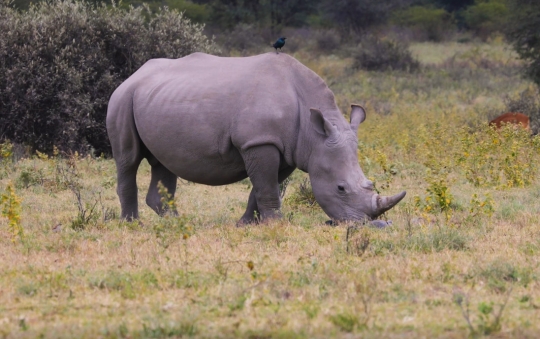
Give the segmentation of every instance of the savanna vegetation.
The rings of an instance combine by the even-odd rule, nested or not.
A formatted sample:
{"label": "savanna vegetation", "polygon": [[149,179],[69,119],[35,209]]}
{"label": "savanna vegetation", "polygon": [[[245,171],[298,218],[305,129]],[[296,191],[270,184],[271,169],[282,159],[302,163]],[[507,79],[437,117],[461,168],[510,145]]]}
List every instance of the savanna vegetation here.
{"label": "savanna vegetation", "polygon": [[[3,54],[1,68],[26,69],[28,73],[0,74],[2,137],[0,152],[0,338],[185,338],[256,338],[505,337],[536,338],[540,332],[540,270],[538,262],[540,251],[540,138],[511,125],[497,131],[487,126],[489,119],[508,111],[521,111],[531,116],[532,130],[538,132],[539,93],[534,81],[534,37],[524,16],[520,18],[521,27],[504,36],[465,25],[474,8],[497,1],[429,1],[395,9],[376,24],[389,30],[331,26],[316,7],[305,19],[326,29],[285,28],[294,34],[284,49],[325,79],[344,113],[352,102],[366,106],[368,118],[360,127],[358,152],[360,165],[382,195],[408,190],[407,198],[383,216],[393,224],[381,230],[355,224],[325,225],[327,218],[315,202],[306,174],[297,171],[283,186],[283,220],[239,228],[234,225],[243,213],[251,186],[249,180],[223,187],[207,187],[180,180],[174,200],[162,189],[162,197],[180,216],[157,217],[144,203],[145,188],[149,183],[149,165],[143,162],[139,174],[141,221],[129,223],[119,220],[114,161],[108,157],[106,140],[88,138],[84,123],[97,135],[106,102],[91,93],[104,93],[129,74],[121,65],[135,68],[161,46],[171,58],[198,49],[228,55],[244,55],[273,50],[263,42],[234,48],[254,34],[254,21],[244,20],[213,40],[173,10],[153,14],[152,8],[115,9],[100,7],[88,11],[80,5],[46,6],[16,13],[2,6],[0,24],[14,32],[0,36]],[[456,35],[424,38],[428,31],[411,24],[414,39],[396,39],[387,23],[409,21],[427,10],[437,11],[459,30]],[[38,40],[44,26],[57,20],[65,23],[55,36],[66,50],[44,64],[37,61],[56,49],[49,39]],[[175,45],[170,37],[180,34],[171,27],[184,27],[190,39]],[[212,7],[225,1],[197,5],[209,19]],[[39,144],[38,128],[58,134],[46,134],[48,143]],[[78,126],[82,126],[63,138],[63,126]],[[43,127],[49,116],[58,118],[51,128]],[[33,44],[14,45],[31,35]],[[135,29],[144,37],[135,43],[132,34]],[[89,140],[101,141],[102,153]],[[32,130],[22,123],[35,120]],[[8,138],[8,127],[19,132]],[[70,35],[71,26],[79,30],[76,36]],[[21,91],[29,82],[33,91]],[[86,101],[73,100],[83,93]]]}

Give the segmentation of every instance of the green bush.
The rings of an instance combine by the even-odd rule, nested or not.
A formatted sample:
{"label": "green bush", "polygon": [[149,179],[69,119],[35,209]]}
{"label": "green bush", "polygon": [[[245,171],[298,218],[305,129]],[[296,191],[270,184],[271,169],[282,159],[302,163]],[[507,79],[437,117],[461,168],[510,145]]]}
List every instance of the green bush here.
{"label": "green bush", "polygon": [[50,152],[56,146],[63,151],[89,151],[109,153],[109,142],[106,134],[105,121],[108,100],[115,88],[150,58],[178,58],[196,51],[212,51],[214,44],[202,32],[203,27],[192,23],[180,13],[164,9],[151,14],[147,7],[133,8],[122,10],[115,6],[93,5],[83,2],[64,0],[47,3],[43,2],[31,7],[28,11],[20,12],[11,8],[8,0],[0,0],[0,103],[0,135],[15,142],[28,145],[34,149]]}
{"label": "green bush", "polygon": [[428,40],[439,41],[443,39],[444,33],[453,28],[452,17],[448,12],[443,9],[432,8],[420,6],[413,6],[403,10],[394,12],[391,19],[392,23],[396,25],[410,28],[422,35],[424,35]]}
{"label": "green bush", "polygon": [[514,47],[521,59],[525,60],[527,64],[526,69],[526,74],[538,85],[540,85],[540,53],[538,52],[540,49],[540,2],[531,0],[508,0],[510,14],[508,24],[507,33]]}
{"label": "green bush", "polygon": [[409,50],[407,45],[393,40],[385,39],[380,39],[372,35],[366,35],[361,40],[353,56],[354,58],[353,69],[362,69],[376,71],[397,70],[414,71],[419,69],[420,63],[414,58]]}
{"label": "green bush", "polygon": [[356,0],[321,0],[320,9],[323,19],[331,23],[336,27],[340,29],[343,34],[347,35],[351,33],[356,34],[365,32],[374,27],[386,24],[389,17],[392,12],[404,6],[406,2],[399,0],[364,0],[360,1]]}
{"label": "green bush", "polygon": [[314,37],[316,50],[322,53],[329,54],[338,50],[339,50],[341,43],[341,36],[338,31],[334,30],[319,30],[314,32]]}
{"label": "green bush", "polygon": [[206,22],[209,18],[210,12],[207,5],[203,4],[195,3],[189,0],[148,0],[144,1],[134,0],[121,2],[121,6],[127,8],[132,5],[136,7],[140,6],[145,3],[154,11],[158,11],[160,7],[166,6],[172,10],[176,10],[179,12],[183,12],[185,17],[195,22],[202,23]]}
{"label": "green bush", "polygon": [[226,34],[222,35],[218,41],[222,47],[224,51],[228,52],[237,51],[246,56],[251,51],[263,51],[266,47],[266,51],[270,51],[272,48],[270,43],[265,43],[260,33],[261,33],[254,25],[239,23],[233,30]]}
{"label": "green bush", "polygon": [[466,9],[463,14],[464,21],[466,26],[484,39],[496,32],[502,32],[505,28],[508,15],[508,9],[504,0],[476,0],[474,5],[471,6]]}

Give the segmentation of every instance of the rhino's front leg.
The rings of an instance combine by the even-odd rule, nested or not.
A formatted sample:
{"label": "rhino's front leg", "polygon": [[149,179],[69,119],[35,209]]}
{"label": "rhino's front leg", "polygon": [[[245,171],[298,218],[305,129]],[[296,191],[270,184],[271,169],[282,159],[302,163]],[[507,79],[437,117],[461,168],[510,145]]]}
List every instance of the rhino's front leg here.
{"label": "rhino's front leg", "polygon": [[[257,207],[257,202],[255,196],[255,191],[253,187],[250,193],[246,210],[244,214],[236,226],[240,226],[246,224],[252,223],[258,221],[256,216],[260,213]],[[289,177],[296,168],[294,167],[287,167],[279,171],[278,176],[278,184],[281,184],[285,179]]]}
{"label": "rhino's front leg", "polygon": [[280,209],[279,180],[280,153],[273,145],[264,145],[251,148],[247,150],[242,154],[248,175],[253,185],[248,202],[246,212],[238,224],[249,223],[255,221],[255,215],[258,211],[258,216],[261,220],[281,217]]}

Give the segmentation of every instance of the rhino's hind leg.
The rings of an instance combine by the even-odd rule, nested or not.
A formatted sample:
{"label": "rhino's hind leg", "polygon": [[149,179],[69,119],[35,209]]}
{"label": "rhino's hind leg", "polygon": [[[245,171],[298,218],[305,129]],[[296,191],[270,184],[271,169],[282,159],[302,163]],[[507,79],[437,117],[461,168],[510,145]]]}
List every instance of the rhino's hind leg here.
{"label": "rhino's hind leg", "polygon": [[117,193],[119,197],[121,205],[121,218],[130,221],[139,217],[138,212],[138,205],[136,176],[138,167],[142,159],[142,157],[135,156],[133,160],[128,163],[116,160],[117,172]]}
{"label": "rhino's hind leg", "polygon": [[[114,135],[118,134],[122,136],[119,141],[117,138],[110,138],[117,170],[117,192],[121,205],[121,218],[130,221],[139,217],[138,210],[138,191],[136,177],[138,168],[143,158],[140,149],[140,141],[136,132],[132,129],[119,131],[114,131],[108,135]],[[112,131],[117,126],[109,126]]]}
{"label": "rhino's hind leg", "polygon": [[177,182],[177,176],[162,165],[158,160],[153,157],[149,157],[148,160],[151,166],[151,180],[146,198],[147,205],[154,210],[157,214],[162,215],[167,211],[167,205],[164,206],[161,200],[161,196],[159,193],[158,183],[161,182],[173,199],[175,194]]}

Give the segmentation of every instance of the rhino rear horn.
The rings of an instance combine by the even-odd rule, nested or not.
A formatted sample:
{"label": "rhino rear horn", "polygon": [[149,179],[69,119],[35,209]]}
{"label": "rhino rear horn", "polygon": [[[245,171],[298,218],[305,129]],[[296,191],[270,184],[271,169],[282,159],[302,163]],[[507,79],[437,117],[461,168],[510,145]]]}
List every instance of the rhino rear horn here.
{"label": "rhino rear horn", "polygon": [[310,119],[313,127],[319,134],[324,135],[331,138],[335,138],[338,136],[339,132],[336,126],[335,126],[328,120],[324,117],[321,111],[315,108],[310,108],[311,115]]}
{"label": "rhino rear horn", "polygon": [[403,199],[406,194],[406,190],[400,193],[393,196],[386,197],[382,197],[378,195],[374,195],[372,202],[373,206],[374,215],[376,217],[382,214],[393,207]]}

